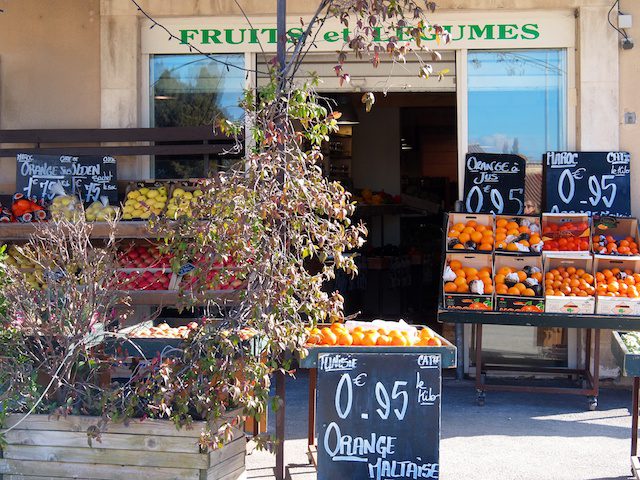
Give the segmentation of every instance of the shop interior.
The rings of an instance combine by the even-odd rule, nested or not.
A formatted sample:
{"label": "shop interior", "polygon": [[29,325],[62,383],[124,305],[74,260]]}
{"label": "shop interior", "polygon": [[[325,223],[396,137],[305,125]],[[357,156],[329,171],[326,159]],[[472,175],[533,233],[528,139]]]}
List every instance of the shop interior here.
{"label": "shop interior", "polygon": [[340,130],[324,146],[325,162],[324,169],[329,178],[341,181],[353,194],[358,205],[355,216],[369,227],[368,243],[358,252],[357,261],[360,273],[354,280],[339,274],[334,284],[327,287],[340,290],[345,298],[345,314],[350,315],[358,313],[360,319],[404,319],[410,323],[425,324],[438,328],[436,318],[439,290],[439,273],[441,265],[441,238],[443,213],[452,210],[457,196],[457,164],[456,94],[451,92],[407,93],[392,92],[386,95],[377,93],[375,108],[366,113],[360,93],[344,94],[327,94],[328,101],[343,114],[340,120]]}

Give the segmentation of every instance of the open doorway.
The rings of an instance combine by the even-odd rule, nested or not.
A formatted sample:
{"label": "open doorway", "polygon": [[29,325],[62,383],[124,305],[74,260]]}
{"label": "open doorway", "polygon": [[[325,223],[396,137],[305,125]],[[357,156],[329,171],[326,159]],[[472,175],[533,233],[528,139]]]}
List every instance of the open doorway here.
{"label": "open doorway", "polygon": [[436,325],[442,243],[443,213],[452,209],[457,196],[458,169],[456,103],[456,94],[451,92],[415,93],[395,92],[385,95],[377,93],[375,107],[367,114],[361,102],[362,93],[328,94],[337,104],[337,109],[344,113],[340,130],[324,147],[326,175],[343,183],[353,194],[358,203],[356,217],[363,220],[369,228],[368,241],[357,257],[360,274],[355,280],[339,274],[331,288],[339,289],[345,298],[346,315],[360,312],[360,318],[404,319],[412,323]]}

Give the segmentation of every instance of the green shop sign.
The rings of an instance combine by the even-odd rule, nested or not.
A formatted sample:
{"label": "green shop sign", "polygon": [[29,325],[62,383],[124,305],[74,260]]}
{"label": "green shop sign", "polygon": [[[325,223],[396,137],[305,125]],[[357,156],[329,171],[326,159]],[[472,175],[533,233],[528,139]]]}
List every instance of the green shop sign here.
{"label": "green shop sign", "polygon": [[[207,29],[179,29],[182,44],[193,43],[204,45],[222,44],[229,45],[276,44],[277,38],[277,28],[221,28]],[[508,40],[537,40],[540,35],[538,23],[530,23],[520,24],[508,23],[502,24],[494,23],[492,24],[472,24],[442,25],[443,29],[450,33],[452,42],[460,41],[489,40],[503,41]],[[346,42],[351,32],[349,28],[327,30],[319,37],[327,43]],[[401,41],[409,41],[413,38],[409,33],[411,28],[397,28],[393,34]],[[380,42],[388,42],[390,34],[380,27],[374,28],[376,40]],[[290,28],[288,32],[288,42],[292,42],[303,34],[303,28]],[[425,29],[422,39],[426,41],[436,41],[436,34]]]}

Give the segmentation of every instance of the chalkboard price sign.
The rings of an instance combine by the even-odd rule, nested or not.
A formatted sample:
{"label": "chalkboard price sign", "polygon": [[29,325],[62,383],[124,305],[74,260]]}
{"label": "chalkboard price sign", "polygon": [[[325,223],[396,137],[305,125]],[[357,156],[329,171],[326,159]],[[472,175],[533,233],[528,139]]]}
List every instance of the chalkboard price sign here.
{"label": "chalkboard price sign", "polygon": [[464,206],[467,213],[488,213],[517,215],[524,214],[526,159],[517,154],[467,153],[465,160],[464,199]]}
{"label": "chalkboard price sign", "polygon": [[318,426],[318,480],[353,479],[438,479],[439,474],[440,405],[441,383],[441,358],[439,354],[327,353],[318,356],[317,420]]}
{"label": "chalkboard price sign", "polygon": [[546,152],[543,156],[544,198],[544,210],[553,213],[587,213],[605,215],[630,216],[630,154],[626,152]]}
{"label": "chalkboard price sign", "polygon": [[48,201],[53,200],[54,194],[51,190],[54,184],[60,183],[67,194],[77,194],[85,204],[100,200],[101,196],[106,196],[111,204],[117,204],[117,181],[116,159],[109,156],[70,156],[19,154],[17,156],[16,191],[28,197],[34,197]]}

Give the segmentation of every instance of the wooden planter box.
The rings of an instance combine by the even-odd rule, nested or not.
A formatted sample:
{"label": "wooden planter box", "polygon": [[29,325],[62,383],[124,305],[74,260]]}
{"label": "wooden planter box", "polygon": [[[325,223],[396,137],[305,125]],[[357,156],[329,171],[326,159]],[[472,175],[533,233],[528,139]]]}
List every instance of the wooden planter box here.
{"label": "wooden planter box", "polygon": [[[205,453],[200,453],[198,442],[203,422],[194,422],[192,430],[177,430],[172,422],[161,420],[131,421],[129,425],[111,423],[107,425],[107,431],[101,434],[101,443],[93,440],[93,448],[88,445],[87,428],[98,423],[99,419],[94,417],[72,416],[58,420],[50,419],[45,415],[31,415],[15,429],[6,434],[7,443],[0,459],[0,480],[84,479],[99,480],[235,480],[243,477],[245,469],[246,439],[242,430],[234,429],[233,440],[220,449]],[[9,415],[6,427],[14,425],[22,415]]]}

